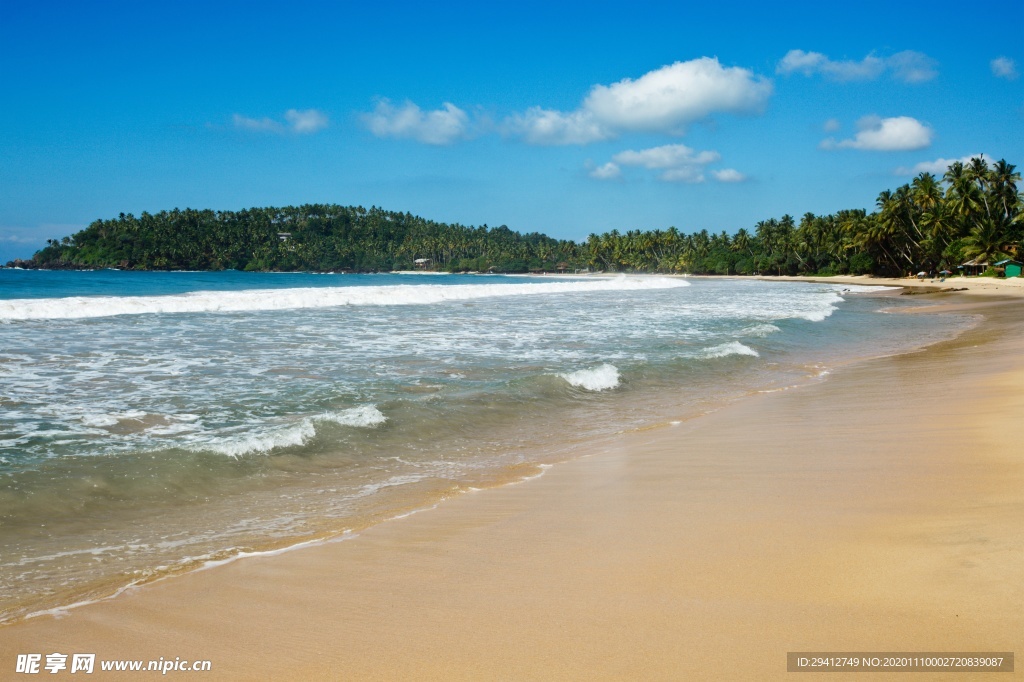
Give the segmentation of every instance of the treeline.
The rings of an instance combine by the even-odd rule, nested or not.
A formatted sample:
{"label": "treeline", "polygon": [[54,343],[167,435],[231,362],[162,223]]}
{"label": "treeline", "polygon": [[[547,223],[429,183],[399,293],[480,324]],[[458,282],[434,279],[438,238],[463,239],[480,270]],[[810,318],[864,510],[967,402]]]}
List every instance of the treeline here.
{"label": "treeline", "polygon": [[16,263],[28,267],[63,268],[301,270],[373,272],[424,267],[435,270],[517,272],[583,269],[634,272],[683,272],[697,274],[870,274],[896,276],[910,272],[952,270],[964,262],[992,263],[1004,258],[1024,256],[1024,201],[1016,186],[1022,177],[1011,164],[975,158],[966,164],[954,162],[941,178],[922,172],[912,182],[878,196],[875,211],[847,210],[822,216],[806,213],[798,220],[788,215],[758,222],[751,231],[685,234],[676,229],[591,234],[584,243],[553,239],[539,233],[521,234],[506,227],[470,227],[433,222],[405,213],[331,205],[252,209],[235,212],[180,210],[97,221],[73,236],[51,241],[28,262]]}
{"label": "treeline", "polygon": [[151,270],[207,270],[294,271],[298,270],[371,272],[423,268],[457,271],[527,272],[532,269],[554,270],[560,262],[572,260],[578,251],[575,242],[556,240],[538,233],[521,234],[506,227],[471,227],[433,222],[407,213],[333,205],[306,205],[297,207],[255,208],[235,212],[186,209],[134,216],[126,213],[113,220],[97,220],[75,235],[48,242],[48,246],[36,253],[29,267],[58,268],[115,268]]}
{"label": "treeline", "polygon": [[682,234],[673,228],[667,230],[616,232],[590,236],[580,249],[583,263],[600,269],[718,274],[817,275],[862,274],[898,276],[909,272],[951,270],[966,262],[991,263],[1010,257],[1021,258],[1024,235],[1024,199],[1016,187],[1021,178],[1014,166],[1002,160],[990,165],[980,156],[967,163],[954,162],[941,179],[924,172],[894,191],[884,190],[877,198],[875,211],[845,210],[829,215],[804,214],[799,220],[791,216],[761,221],[750,231]]}

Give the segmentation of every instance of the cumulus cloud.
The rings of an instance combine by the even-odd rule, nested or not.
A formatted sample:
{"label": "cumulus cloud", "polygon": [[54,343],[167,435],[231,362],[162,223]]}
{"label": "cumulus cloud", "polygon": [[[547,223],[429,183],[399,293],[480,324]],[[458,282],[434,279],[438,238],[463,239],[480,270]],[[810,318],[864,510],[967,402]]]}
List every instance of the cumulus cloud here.
{"label": "cumulus cloud", "polygon": [[997,77],[1009,80],[1015,80],[1018,76],[1015,60],[1002,56],[991,61],[990,66],[993,74]]}
{"label": "cumulus cloud", "polygon": [[683,144],[671,144],[637,151],[633,150],[626,150],[613,156],[613,160],[621,165],[640,166],[650,169],[659,169],[676,167],[684,165],[702,165],[719,160],[721,156],[715,151],[705,151],[697,152]]}
{"label": "cumulus cloud", "polygon": [[615,162],[608,162],[603,165],[591,168],[589,175],[595,179],[606,180],[612,180],[621,178],[621,169]]}
{"label": "cumulus cloud", "polygon": [[433,145],[447,145],[468,136],[470,123],[468,114],[457,106],[447,102],[443,104],[441,109],[425,111],[411,101],[406,101],[401,107],[395,107],[386,98],[378,101],[375,111],[363,115],[362,120],[371,133],[378,137],[406,138]]}
{"label": "cumulus cloud", "polygon": [[915,176],[921,173],[930,173],[938,175],[944,174],[952,163],[959,161],[964,164],[968,164],[972,158],[981,157],[983,154],[971,154],[966,156],[958,158],[939,158],[932,161],[926,161],[920,162],[911,167],[899,167],[894,170],[894,175],[901,176]]}
{"label": "cumulus cloud", "polygon": [[687,125],[719,112],[756,113],[762,111],[773,90],[771,81],[741,67],[723,67],[716,58],[705,57],[684,62],[677,62],[649,72],[636,79],[626,78],[609,85],[594,85],[577,110],[566,112],[535,107],[505,120],[507,132],[520,136],[529,143],[554,145],[581,144],[614,138],[623,132],[649,132],[677,135],[683,133]]}
{"label": "cumulus cloud", "polygon": [[281,134],[290,132],[297,134],[311,134],[328,127],[329,119],[325,114],[315,109],[303,110],[289,109],[284,113],[284,122],[266,117],[257,119],[248,117],[237,113],[233,115],[232,120],[233,125],[236,129],[248,131]]}
{"label": "cumulus cloud", "polygon": [[894,79],[903,82],[912,84],[926,82],[935,78],[938,74],[936,61],[922,53],[908,50],[894,54],[885,60],[887,68]]}
{"label": "cumulus cloud", "polygon": [[608,86],[595,85],[584,102],[583,108],[605,124],[618,129],[654,132],[675,132],[688,123],[701,119],[715,112],[757,112],[762,110],[773,89],[770,81],[754,75],[751,71],[737,67],[723,68],[716,58],[706,57],[685,62],[677,62],[646,74],[635,80],[627,78]]}
{"label": "cumulus cloud", "polygon": [[315,109],[311,109],[302,111],[294,109],[289,109],[285,114],[285,119],[294,133],[305,134],[314,133],[327,127],[328,123],[328,117],[321,112]]}
{"label": "cumulus cloud", "polygon": [[597,120],[589,112],[579,111],[565,113],[554,110],[547,110],[540,107],[532,107],[522,114],[517,114],[506,119],[505,127],[508,132],[521,136],[527,143],[541,145],[567,145],[571,144],[582,145],[606,139],[613,136],[612,131]]}
{"label": "cumulus cloud", "polygon": [[869,55],[859,61],[849,60],[833,60],[821,53],[795,49],[789,51],[777,65],[776,72],[783,75],[799,74],[810,76],[819,74],[836,81],[873,80],[887,73],[894,79],[906,83],[919,83],[931,80],[938,75],[935,60],[922,53],[914,51],[904,51],[885,57]]}
{"label": "cumulus cloud", "polygon": [[826,120],[823,126],[823,130],[827,132],[833,132],[837,131],[841,128],[841,124],[839,120],[834,118]]}
{"label": "cumulus cloud", "polygon": [[734,169],[728,168],[726,169],[716,170],[712,170],[711,173],[714,178],[720,182],[729,183],[735,183],[747,181],[747,176]]}
{"label": "cumulus cloud", "polygon": [[930,146],[934,132],[931,128],[915,119],[906,116],[887,118],[880,118],[876,116],[869,116],[861,119],[857,124],[858,130],[854,138],[837,141],[833,138],[827,138],[819,145],[823,149],[853,149],[879,151],[903,151],[921,149]]}
{"label": "cumulus cloud", "polygon": [[705,181],[704,170],[705,166],[721,159],[717,151],[697,151],[680,143],[639,150],[625,150],[614,155],[611,161],[591,171],[591,176],[601,179],[616,178],[621,177],[621,166],[636,167],[659,171],[658,177],[663,181],[697,183]]}

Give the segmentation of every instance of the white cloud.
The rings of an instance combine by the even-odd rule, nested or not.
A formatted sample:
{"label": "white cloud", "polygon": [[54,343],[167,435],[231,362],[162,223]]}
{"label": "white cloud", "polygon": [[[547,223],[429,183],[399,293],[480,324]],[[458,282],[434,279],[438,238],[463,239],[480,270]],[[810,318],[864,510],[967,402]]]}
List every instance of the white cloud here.
{"label": "white cloud", "polygon": [[901,176],[915,176],[921,173],[930,173],[942,176],[951,164],[958,161],[964,164],[968,164],[972,158],[980,157],[983,154],[972,154],[958,158],[939,158],[933,161],[926,161],[920,162],[912,167],[900,167],[894,170],[894,175]]}
{"label": "white cloud", "polygon": [[238,129],[259,132],[270,132],[279,133],[284,131],[284,125],[277,121],[268,118],[256,119],[247,117],[236,113],[233,116],[233,126]]}
{"label": "white cloud", "polygon": [[762,111],[773,90],[771,81],[741,67],[723,67],[716,58],[705,57],[685,62],[677,62],[649,72],[634,80],[627,78],[610,85],[594,85],[577,110],[564,112],[536,107],[506,119],[506,130],[533,144],[580,144],[609,139],[627,131],[650,132],[678,135],[684,131],[686,125],[719,112],[754,113]]}
{"label": "white cloud", "polygon": [[294,109],[289,109],[285,114],[285,118],[293,131],[300,134],[310,134],[326,128],[328,124],[328,117],[324,114],[316,109],[312,109],[301,111]]}
{"label": "white cloud", "polygon": [[827,132],[833,132],[837,131],[841,128],[841,124],[839,120],[834,118],[826,120],[823,126],[823,130]]}
{"label": "white cloud", "polygon": [[922,53],[913,51],[903,51],[884,58],[870,55],[859,61],[847,60],[834,61],[822,53],[810,52],[795,49],[789,51],[777,65],[776,72],[783,75],[797,73],[807,76],[819,74],[836,81],[872,80],[888,72],[893,79],[907,83],[921,83],[937,77],[936,63],[933,59]]}
{"label": "white cloud", "polygon": [[936,68],[937,62],[923,53],[908,50],[894,54],[886,59],[886,66],[895,80],[912,84],[930,81],[938,75]]}
{"label": "white cloud", "polygon": [[288,132],[299,134],[311,134],[328,127],[329,120],[326,115],[315,109],[304,110],[288,109],[284,115],[285,122],[280,121],[266,117],[258,119],[247,117],[237,113],[232,116],[232,123],[236,129],[254,132],[262,132],[280,134]]}
{"label": "white cloud", "polygon": [[747,176],[734,169],[728,168],[729,169],[716,170],[712,170],[711,174],[717,181],[727,183],[735,183],[747,181]]}
{"label": "white cloud", "polygon": [[930,146],[934,130],[911,117],[903,116],[882,119],[876,116],[867,116],[858,121],[858,131],[854,138],[838,141],[831,138],[822,141],[820,148],[829,150],[845,148],[878,151],[901,151],[921,149]]}
{"label": "white cloud", "polygon": [[993,74],[997,77],[1009,80],[1015,80],[1018,76],[1015,60],[1002,56],[991,61],[990,66]]}
{"label": "white cloud", "polygon": [[381,99],[372,113],[364,114],[362,120],[371,133],[378,137],[410,138],[426,144],[437,145],[446,145],[467,137],[469,130],[469,117],[467,113],[453,104],[445,102],[440,110],[423,111],[415,103],[408,101],[400,107],[394,107],[387,99]]}
{"label": "white cloud", "polygon": [[666,170],[658,176],[664,181],[669,182],[701,183],[705,181],[705,177],[701,168],[697,166],[684,166],[677,168],[673,168]]}
{"label": "white cloud", "polygon": [[505,127],[508,132],[522,136],[527,143],[541,145],[561,145],[576,144],[581,145],[606,139],[613,136],[612,132],[593,117],[589,112],[579,111],[567,113],[533,107],[522,113],[506,118]]}
{"label": "white cloud", "polygon": [[697,153],[692,149],[682,144],[672,144],[637,151],[627,150],[613,156],[613,160],[621,165],[640,166],[650,169],[672,168],[684,165],[702,165],[719,160],[721,156],[715,151],[704,151]]}
{"label": "white cloud", "polygon": [[613,162],[608,162],[602,165],[592,168],[589,173],[590,177],[602,180],[609,180],[621,178],[621,168]]}
{"label": "white cloud", "polygon": [[640,150],[626,150],[613,155],[612,161],[591,171],[591,177],[605,178],[597,172],[614,173],[614,177],[621,177],[621,166],[641,167],[648,169],[661,171],[658,176],[661,180],[672,182],[682,182],[695,183],[704,181],[704,167],[719,160],[721,155],[714,151],[696,151],[682,144],[672,144]]}
{"label": "white cloud", "polygon": [[677,62],[648,73],[635,80],[627,78],[609,86],[595,85],[583,103],[583,109],[590,112],[600,121],[613,128],[628,130],[654,132],[678,132],[682,126],[716,112],[757,112],[762,110],[772,91],[772,82],[739,67],[723,68],[716,58],[706,57],[685,62]]}

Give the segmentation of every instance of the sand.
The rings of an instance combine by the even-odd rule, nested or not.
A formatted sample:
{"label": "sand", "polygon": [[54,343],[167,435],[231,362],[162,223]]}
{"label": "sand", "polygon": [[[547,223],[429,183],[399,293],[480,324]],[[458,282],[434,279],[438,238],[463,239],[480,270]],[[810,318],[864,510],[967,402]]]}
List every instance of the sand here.
{"label": "sand", "polygon": [[747,277],[739,277],[743,279],[758,279],[768,281],[798,281],[821,282],[836,284],[851,284],[871,286],[895,286],[907,288],[910,292],[921,291],[935,293],[955,291],[970,296],[1024,297],[1024,278],[965,277],[953,276],[945,279],[935,278],[886,278],[870,276],[848,276],[821,277],[817,276]]}
{"label": "sand", "polygon": [[[924,351],[857,363],[801,388],[753,396],[697,419],[615,437],[583,458],[551,467],[541,476],[518,484],[459,496],[421,513],[375,526],[352,539],[263,558],[252,558],[147,586],[115,599],[0,628],[1,677],[12,676],[15,652],[94,652],[99,659],[210,659],[212,673],[169,673],[174,679],[519,680],[785,679],[787,651],[1024,651],[1024,458],[1018,435],[1024,412],[1024,302],[938,294],[961,312],[969,308],[985,318],[973,331]],[[983,674],[907,675],[907,679],[970,679]],[[850,679],[842,674],[817,674],[813,679]]]}

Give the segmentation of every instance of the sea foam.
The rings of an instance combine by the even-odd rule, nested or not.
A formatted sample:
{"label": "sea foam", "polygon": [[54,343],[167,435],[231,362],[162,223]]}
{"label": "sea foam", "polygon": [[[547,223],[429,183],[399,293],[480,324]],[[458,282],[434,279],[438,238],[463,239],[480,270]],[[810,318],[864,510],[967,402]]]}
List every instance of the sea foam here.
{"label": "sea foam", "polygon": [[153,296],[106,296],[0,300],[0,321],[74,319],[143,314],[260,311],[346,306],[421,305],[493,297],[666,289],[691,286],[682,279],[625,277],[620,276],[612,278],[534,283],[443,285],[437,284],[361,286],[272,289],[230,291],[200,291],[179,295]]}
{"label": "sea foam", "polygon": [[288,426],[263,432],[210,440],[196,445],[191,449],[199,451],[211,451],[237,458],[247,454],[268,453],[278,449],[305,445],[316,436],[316,423],[328,422],[340,425],[361,428],[370,428],[384,424],[388,418],[374,405],[365,405],[337,412],[331,412],[305,418]]}
{"label": "sea foam", "polygon": [[559,375],[571,385],[590,391],[600,391],[612,389],[619,385],[620,377],[619,369],[610,364],[604,364],[594,368],[584,369],[569,373]]}
{"label": "sea foam", "polygon": [[727,343],[708,348],[703,350],[701,355],[705,358],[719,358],[736,355],[759,357],[759,353],[755,350],[737,341]]}

